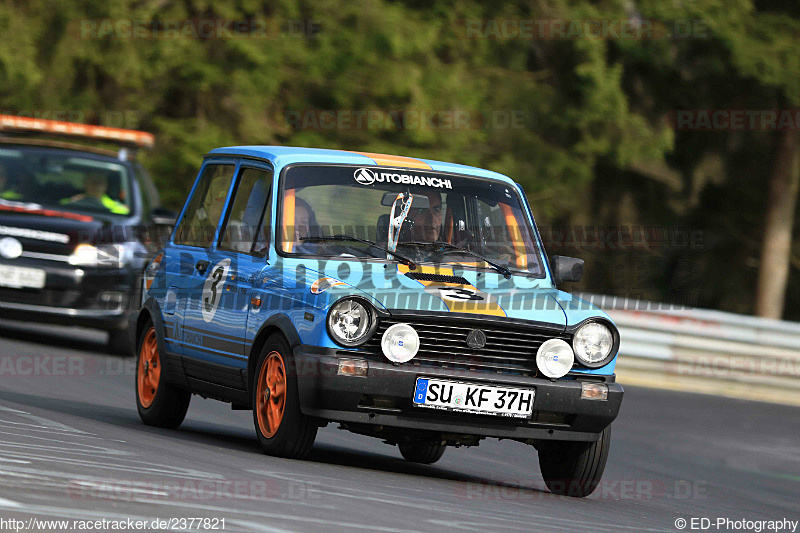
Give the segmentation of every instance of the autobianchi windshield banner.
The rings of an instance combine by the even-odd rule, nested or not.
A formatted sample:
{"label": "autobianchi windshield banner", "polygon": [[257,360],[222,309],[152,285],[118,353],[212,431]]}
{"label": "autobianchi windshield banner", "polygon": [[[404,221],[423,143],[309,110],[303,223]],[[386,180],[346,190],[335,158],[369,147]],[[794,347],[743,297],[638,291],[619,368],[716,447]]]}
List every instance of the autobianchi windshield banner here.
{"label": "autobianchi windshield banner", "polygon": [[420,185],[428,187],[447,189],[453,189],[451,180],[429,175],[402,173],[402,171],[393,171],[375,170],[368,168],[359,168],[354,171],[354,180],[362,185],[371,185],[374,183],[390,183],[406,185]]}

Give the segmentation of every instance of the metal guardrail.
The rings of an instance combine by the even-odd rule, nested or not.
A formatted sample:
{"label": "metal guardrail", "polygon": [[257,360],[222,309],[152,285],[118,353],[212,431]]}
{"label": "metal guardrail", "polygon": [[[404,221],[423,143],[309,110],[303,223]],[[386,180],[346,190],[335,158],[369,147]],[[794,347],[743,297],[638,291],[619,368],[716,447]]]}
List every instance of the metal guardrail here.
{"label": "metal guardrail", "polygon": [[605,310],[619,327],[621,336],[620,356],[617,367],[621,371],[632,370],[645,373],[754,385],[796,394],[800,387],[800,323],[775,320],[710,310],[691,308],[680,309],[657,303],[591,294],[576,294],[581,298]]}

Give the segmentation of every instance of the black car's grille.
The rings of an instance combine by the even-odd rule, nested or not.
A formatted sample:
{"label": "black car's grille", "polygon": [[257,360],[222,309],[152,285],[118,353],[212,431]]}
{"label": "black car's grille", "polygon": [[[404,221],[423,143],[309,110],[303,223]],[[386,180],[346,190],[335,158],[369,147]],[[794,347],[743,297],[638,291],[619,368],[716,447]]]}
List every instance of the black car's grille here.
{"label": "black car's grille", "polygon": [[[470,323],[462,320],[418,318],[407,319],[398,317],[380,318],[377,330],[372,338],[363,345],[364,349],[374,356],[384,360],[380,345],[382,335],[392,324],[403,323],[411,325],[417,332],[420,338],[420,349],[416,357],[406,365],[430,366],[452,368],[458,370],[472,370],[535,376],[537,372],[535,359],[537,350],[543,342],[549,339],[558,338],[570,341],[570,336],[543,329],[532,327],[481,322]],[[467,344],[467,336],[475,329],[480,329],[485,334],[486,342],[484,348],[472,349]]]}
{"label": "black car's grille", "polygon": [[74,307],[78,305],[82,295],[80,291],[74,290],[53,290],[47,289],[43,290],[33,289],[12,289],[0,288],[0,301],[12,303],[37,305],[42,306],[63,308]]}

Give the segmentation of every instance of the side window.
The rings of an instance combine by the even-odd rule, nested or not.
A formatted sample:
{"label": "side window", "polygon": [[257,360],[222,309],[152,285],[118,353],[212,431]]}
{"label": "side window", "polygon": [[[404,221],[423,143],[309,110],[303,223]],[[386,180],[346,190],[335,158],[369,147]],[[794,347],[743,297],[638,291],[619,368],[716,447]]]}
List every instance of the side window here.
{"label": "side window", "polygon": [[200,247],[210,247],[217,226],[225,207],[225,199],[233,177],[235,167],[231,165],[207,165],[201,177],[198,185],[179,224],[175,239],[176,244]]}
{"label": "side window", "polygon": [[232,205],[225,228],[221,235],[219,249],[242,253],[263,255],[267,248],[269,235],[269,213],[268,209],[272,180],[272,173],[264,170],[244,167],[241,171]]}

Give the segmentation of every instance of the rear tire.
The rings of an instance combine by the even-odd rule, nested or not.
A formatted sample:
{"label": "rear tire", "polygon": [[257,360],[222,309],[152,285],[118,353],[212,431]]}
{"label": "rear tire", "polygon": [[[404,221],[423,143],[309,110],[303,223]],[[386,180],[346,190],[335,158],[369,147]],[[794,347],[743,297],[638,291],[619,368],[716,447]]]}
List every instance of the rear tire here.
{"label": "rear tire", "polygon": [[112,354],[124,356],[130,356],[135,355],[131,344],[127,329],[115,329],[108,331],[107,351]]}
{"label": "rear tire", "polygon": [[139,336],[137,344],[137,354],[136,381],[135,385],[137,409],[143,422],[148,425],[165,428],[176,428],[182,423],[188,410],[191,394],[166,382],[162,367],[163,360],[159,352],[155,328],[149,317]]}
{"label": "rear tire", "polygon": [[538,453],[541,473],[549,490],[556,494],[577,497],[586,497],[594,491],[601,480],[608,457],[610,446],[610,427],[606,427],[597,442],[546,442]]}
{"label": "rear tire", "polygon": [[446,445],[423,443],[399,443],[398,447],[401,454],[407,461],[423,464],[432,464],[438,461],[443,455],[446,449]]}
{"label": "rear tire", "polygon": [[290,347],[281,334],[274,334],[267,339],[260,352],[252,387],[253,418],[257,437],[262,448],[266,454],[279,457],[299,459],[306,457],[311,450],[316,437],[318,426],[314,420],[301,412],[296,368]]}

